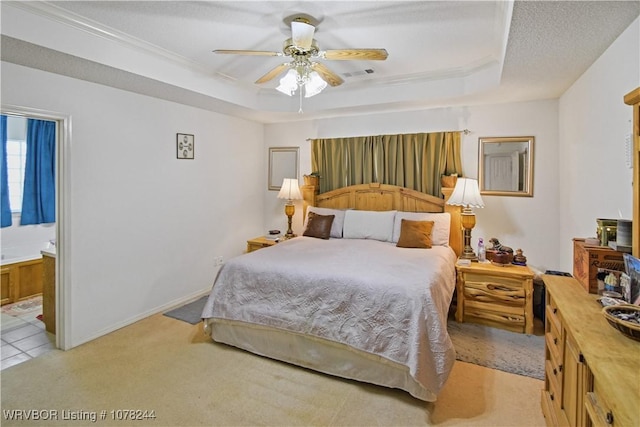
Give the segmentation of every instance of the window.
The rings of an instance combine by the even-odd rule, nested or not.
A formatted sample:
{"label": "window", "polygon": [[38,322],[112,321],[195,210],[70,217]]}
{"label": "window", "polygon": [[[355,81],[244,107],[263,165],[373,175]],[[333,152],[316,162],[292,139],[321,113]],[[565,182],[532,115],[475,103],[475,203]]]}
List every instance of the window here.
{"label": "window", "polygon": [[26,159],[26,142],[27,118],[8,116],[7,121],[7,147],[6,145],[8,182],[11,213],[20,213],[22,208],[22,203],[24,182]]}

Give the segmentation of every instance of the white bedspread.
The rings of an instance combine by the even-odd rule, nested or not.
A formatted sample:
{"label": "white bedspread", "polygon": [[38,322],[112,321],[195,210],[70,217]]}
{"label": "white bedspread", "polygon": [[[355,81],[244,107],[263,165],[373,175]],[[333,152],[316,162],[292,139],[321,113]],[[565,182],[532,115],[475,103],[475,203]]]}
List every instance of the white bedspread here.
{"label": "white bedspread", "polygon": [[346,239],[321,240],[308,237],[300,237],[229,260],[220,270],[202,317],[223,319],[262,325],[346,344],[356,349],[382,357],[408,367],[410,375],[430,393],[437,394],[445,383],[455,359],[455,352],[446,329],[447,314],[455,283],[455,255],[450,248],[438,246],[428,249],[413,249],[397,248],[394,244],[372,240]]}

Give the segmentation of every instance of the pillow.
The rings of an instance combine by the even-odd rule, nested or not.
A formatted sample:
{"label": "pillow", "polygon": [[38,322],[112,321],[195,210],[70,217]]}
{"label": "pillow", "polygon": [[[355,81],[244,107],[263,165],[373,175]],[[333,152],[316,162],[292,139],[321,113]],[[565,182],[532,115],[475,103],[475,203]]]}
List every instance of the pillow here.
{"label": "pillow", "polygon": [[434,226],[432,232],[432,245],[437,246],[449,246],[449,240],[451,217],[448,212],[442,213],[405,212],[403,211],[398,211],[395,217],[392,243],[397,243],[401,232],[401,220],[406,219],[414,221],[434,221]]}
{"label": "pillow", "polygon": [[432,248],[432,240],[431,236],[434,225],[434,221],[413,221],[405,219],[401,219],[401,230],[399,239],[396,246],[404,248]]}
{"label": "pillow", "polygon": [[331,230],[332,224],[334,220],[334,215],[318,215],[313,212],[309,212],[308,216],[307,225],[304,232],[303,231],[303,236],[313,237],[318,238],[325,239],[329,239]]}
{"label": "pillow", "polygon": [[343,238],[362,239],[371,239],[392,242],[394,221],[396,211],[374,211],[352,210],[347,210],[345,214],[343,233]]}
{"label": "pillow", "polygon": [[[335,215],[331,229],[330,237],[335,238],[343,238],[343,226],[344,222],[345,210],[334,209],[309,206],[307,209],[307,218],[309,212],[313,212],[320,215]],[[309,220],[305,218],[305,228],[308,221]]]}

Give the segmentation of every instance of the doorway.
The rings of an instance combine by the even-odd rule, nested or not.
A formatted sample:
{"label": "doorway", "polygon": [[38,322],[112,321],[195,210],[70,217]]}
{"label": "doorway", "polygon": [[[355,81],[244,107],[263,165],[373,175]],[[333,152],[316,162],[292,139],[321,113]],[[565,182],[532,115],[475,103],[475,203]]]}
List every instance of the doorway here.
{"label": "doorway", "polygon": [[55,311],[55,347],[64,350],[71,348],[71,343],[68,335],[69,327],[69,316],[67,310],[70,301],[69,282],[70,276],[68,266],[70,259],[70,214],[70,175],[69,164],[71,140],[71,116],[63,113],[12,105],[2,104],[0,111],[4,115],[38,119],[56,122],[56,134],[55,155],[56,159],[55,186],[55,255],[53,279],[53,285],[54,291],[52,296],[54,300],[52,307]]}

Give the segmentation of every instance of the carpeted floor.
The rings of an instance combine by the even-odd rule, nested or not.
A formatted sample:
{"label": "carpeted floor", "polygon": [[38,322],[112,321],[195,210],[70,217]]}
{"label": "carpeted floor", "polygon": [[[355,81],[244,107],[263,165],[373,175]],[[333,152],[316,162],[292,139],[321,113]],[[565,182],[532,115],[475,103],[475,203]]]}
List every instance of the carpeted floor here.
{"label": "carpeted floor", "polygon": [[[290,426],[313,425],[340,426],[545,426],[540,406],[540,391],[544,385],[543,381],[457,361],[436,403],[426,403],[413,398],[405,392],[333,377],[254,355],[228,346],[214,343],[204,334],[201,323],[194,325],[157,314],[66,352],[58,350],[1,371],[2,426],[206,426]],[[33,410],[46,415],[58,410],[56,419],[21,421],[6,419],[15,410]],[[124,410],[139,410],[141,416],[153,414],[154,418],[144,418],[138,421],[125,421],[122,417],[137,413]],[[61,418],[86,414],[97,417],[97,423],[87,419],[77,421]]]}
{"label": "carpeted floor", "polygon": [[[448,330],[457,353],[457,360],[507,372],[539,379],[544,379],[544,336],[520,334],[490,327],[471,323],[458,323],[451,319],[448,323]],[[204,296],[199,299],[167,312],[163,315],[195,325],[201,321],[201,314],[208,296]]]}

